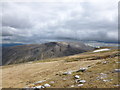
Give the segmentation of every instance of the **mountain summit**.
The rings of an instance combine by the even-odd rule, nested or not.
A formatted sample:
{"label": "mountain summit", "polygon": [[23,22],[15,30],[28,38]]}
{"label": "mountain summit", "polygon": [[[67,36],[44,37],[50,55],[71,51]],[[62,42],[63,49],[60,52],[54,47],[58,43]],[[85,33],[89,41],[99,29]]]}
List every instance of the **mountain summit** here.
{"label": "mountain summit", "polygon": [[36,44],[22,45],[10,47],[3,47],[2,50],[2,61],[3,59],[2,64],[5,65],[12,64],[21,63],[25,62],[38,60],[50,58],[59,57],[72,55],[85,52],[89,51],[94,50],[94,48],[86,45],[82,43],[74,42],[50,42],[48,43],[40,44]]}

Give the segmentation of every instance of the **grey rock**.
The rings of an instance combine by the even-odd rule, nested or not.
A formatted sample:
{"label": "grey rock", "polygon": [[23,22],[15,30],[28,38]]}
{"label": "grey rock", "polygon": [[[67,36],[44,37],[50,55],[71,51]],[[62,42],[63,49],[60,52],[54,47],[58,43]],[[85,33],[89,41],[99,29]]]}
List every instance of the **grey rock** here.
{"label": "grey rock", "polygon": [[109,62],[105,61],[101,63],[106,64]]}
{"label": "grey rock", "polygon": [[54,81],[50,81],[51,84],[56,83]]}
{"label": "grey rock", "polygon": [[42,81],[38,81],[33,84],[37,84],[45,82],[47,80],[40,80]]}
{"label": "grey rock", "polygon": [[115,69],[114,71],[116,72],[120,72],[120,69]]}
{"label": "grey rock", "polygon": [[99,74],[101,75],[96,78],[102,79],[107,78],[107,74],[101,73]]}
{"label": "grey rock", "polygon": [[87,70],[89,68],[81,68],[77,71],[75,72],[83,72]]}
{"label": "grey rock", "polygon": [[84,85],[85,84],[78,84],[78,87],[80,87]]}
{"label": "grey rock", "polygon": [[64,72],[63,75],[69,75],[73,73],[70,71],[66,72]]}
{"label": "grey rock", "polygon": [[120,87],[120,84],[117,84],[113,86]]}
{"label": "grey rock", "polygon": [[79,83],[85,83],[87,81],[85,80],[80,80]]}
{"label": "grey rock", "polygon": [[51,87],[51,85],[49,84],[44,84],[44,87]]}
{"label": "grey rock", "polygon": [[73,85],[71,85],[71,87],[76,87]]}
{"label": "grey rock", "polygon": [[119,61],[115,63],[120,63],[120,61]]}
{"label": "grey rock", "polygon": [[76,80],[76,83],[86,83],[86,80]]}
{"label": "grey rock", "polygon": [[41,86],[36,86],[33,88],[40,88],[38,89],[45,88],[44,86],[40,85]]}
{"label": "grey rock", "polygon": [[65,81],[68,79],[64,78],[62,79]]}
{"label": "grey rock", "polygon": [[79,79],[81,77],[78,75],[73,76],[76,78],[74,79]]}

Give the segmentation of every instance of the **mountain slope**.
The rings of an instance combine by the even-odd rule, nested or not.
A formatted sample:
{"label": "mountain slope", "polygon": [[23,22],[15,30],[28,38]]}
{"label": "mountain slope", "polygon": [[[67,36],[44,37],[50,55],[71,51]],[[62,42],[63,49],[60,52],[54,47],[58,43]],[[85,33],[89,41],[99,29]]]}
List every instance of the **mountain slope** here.
{"label": "mountain slope", "polygon": [[[120,54],[119,52],[118,54],[118,50],[109,50],[111,51],[96,52],[98,53],[90,52],[86,52],[86,53],[69,56],[58,58],[51,59],[50,62],[42,62],[41,60],[36,62],[37,61],[21,64],[17,64],[2,66],[2,82],[3,88],[20,88],[38,86],[43,85],[47,83],[51,85],[50,89],[51,88],[93,88],[116,88],[119,86],[118,75],[119,72],[115,72],[114,70],[119,68],[118,66],[119,62],[118,61],[118,57]],[[74,77],[75,75],[79,75],[80,77],[80,79],[86,80],[86,83],[83,84],[83,86],[78,86],[78,83],[76,83],[76,79]],[[78,69],[83,68],[87,68],[85,67],[89,68],[84,72],[74,72],[68,75],[63,75],[64,72],[80,70]],[[44,81],[46,82],[40,82],[36,84],[37,81]],[[105,78],[104,76],[105,74]]]}
{"label": "mountain slope", "polygon": [[48,42],[50,43],[39,44],[23,45],[11,47],[3,47],[2,52],[3,65],[10,64],[21,63],[25,62],[38,60],[50,58],[59,57],[72,55],[85,52],[88,51],[94,50],[94,48],[89,46],[84,45],[83,43],[69,42]]}

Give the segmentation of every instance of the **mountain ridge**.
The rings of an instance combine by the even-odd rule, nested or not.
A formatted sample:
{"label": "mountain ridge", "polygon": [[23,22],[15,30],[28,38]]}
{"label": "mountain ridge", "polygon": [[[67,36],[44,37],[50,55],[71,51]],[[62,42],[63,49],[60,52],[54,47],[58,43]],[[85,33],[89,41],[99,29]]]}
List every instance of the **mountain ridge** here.
{"label": "mountain ridge", "polygon": [[77,54],[89,51],[94,50],[94,48],[89,46],[84,45],[86,44],[75,42],[47,42],[49,43],[39,44],[35,44],[21,45],[10,47],[3,47],[2,50],[3,54],[2,57],[3,61],[3,65],[13,64],[22,63],[30,61],[34,61],[43,59],[52,58],[66,56]]}

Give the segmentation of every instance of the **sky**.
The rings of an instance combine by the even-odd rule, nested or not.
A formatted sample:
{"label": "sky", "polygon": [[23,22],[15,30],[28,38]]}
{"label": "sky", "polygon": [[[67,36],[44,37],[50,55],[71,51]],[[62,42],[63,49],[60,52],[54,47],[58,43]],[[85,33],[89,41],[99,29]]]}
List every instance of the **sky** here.
{"label": "sky", "polygon": [[52,0],[52,2],[44,2],[46,1],[38,2],[33,1],[29,2],[2,2],[0,3],[2,10],[0,14],[2,18],[2,23],[1,21],[2,27],[2,33],[1,35],[2,39],[2,43],[38,43],[50,41],[65,41],[63,40],[70,41],[68,40],[77,41],[82,41],[80,40],[87,41],[96,41],[113,42],[117,42],[118,40],[118,0],[78,0],[80,1],[75,0],[74,2],[69,2],[65,0],[60,0],[56,1]]}

